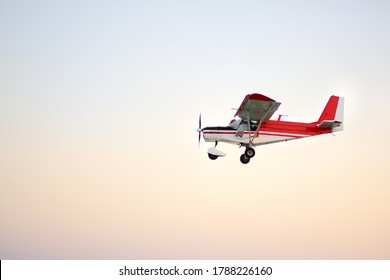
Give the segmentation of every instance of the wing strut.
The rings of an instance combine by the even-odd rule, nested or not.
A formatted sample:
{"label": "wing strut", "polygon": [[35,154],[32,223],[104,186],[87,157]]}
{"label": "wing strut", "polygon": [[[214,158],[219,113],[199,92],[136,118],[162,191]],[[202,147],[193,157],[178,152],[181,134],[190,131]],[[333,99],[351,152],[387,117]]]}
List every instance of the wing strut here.
{"label": "wing strut", "polygon": [[253,141],[251,139],[251,127],[250,118],[250,114],[249,109],[247,114],[248,116],[247,120],[248,128],[248,146],[250,146],[251,145]]}
{"label": "wing strut", "polygon": [[259,120],[256,131],[251,142],[249,143],[252,144],[255,138],[258,137],[258,134],[262,123],[261,120]]}
{"label": "wing strut", "polygon": [[258,137],[258,134],[262,123],[262,119],[260,117],[259,119],[255,133],[253,136],[253,139],[251,136],[251,131],[250,114],[248,110],[248,128],[249,132],[248,133],[249,142],[249,146],[252,146],[253,142],[256,137]]}

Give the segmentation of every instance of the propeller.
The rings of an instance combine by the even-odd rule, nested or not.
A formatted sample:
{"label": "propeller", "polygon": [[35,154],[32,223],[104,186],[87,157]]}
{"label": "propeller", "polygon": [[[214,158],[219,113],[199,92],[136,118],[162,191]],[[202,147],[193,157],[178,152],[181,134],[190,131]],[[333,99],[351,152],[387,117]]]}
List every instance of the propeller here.
{"label": "propeller", "polygon": [[201,113],[199,116],[199,125],[197,130],[198,132],[198,145],[200,145],[201,135],[202,130],[201,125]]}

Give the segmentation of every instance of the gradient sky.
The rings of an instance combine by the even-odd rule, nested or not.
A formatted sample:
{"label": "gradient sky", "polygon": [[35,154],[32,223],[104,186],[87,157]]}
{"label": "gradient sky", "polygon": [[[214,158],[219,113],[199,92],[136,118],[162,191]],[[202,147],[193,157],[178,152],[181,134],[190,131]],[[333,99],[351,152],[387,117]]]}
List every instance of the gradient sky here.
{"label": "gradient sky", "polygon": [[[390,148],[390,94],[390,5],[388,1],[54,1],[2,1],[0,8],[0,259],[390,259]],[[288,114],[287,121],[316,121],[331,94],[345,96],[345,123],[343,132],[256,148],[256,158],[243,166],[238,159],[244,150],[225,144],[218,147],[229,155],[215,161],[208,160],[206,151],[212,144],[203,142],[198,149],[196,130],[199,112],[203,117],[203,125],[225,125],[230,121],[245,95],[254,92],[262,93],[282,103],[277,114]]]}

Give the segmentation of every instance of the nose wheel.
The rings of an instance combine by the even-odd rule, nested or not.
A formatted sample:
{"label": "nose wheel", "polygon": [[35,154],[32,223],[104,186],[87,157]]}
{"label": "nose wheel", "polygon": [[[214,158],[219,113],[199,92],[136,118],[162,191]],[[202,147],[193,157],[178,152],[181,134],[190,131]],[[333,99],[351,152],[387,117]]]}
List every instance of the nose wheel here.
{"label": "nose wheel", "polygon": [[215,160],[219,157],[210,153],[208,153],[208,155],[209,159],[214,160]]}

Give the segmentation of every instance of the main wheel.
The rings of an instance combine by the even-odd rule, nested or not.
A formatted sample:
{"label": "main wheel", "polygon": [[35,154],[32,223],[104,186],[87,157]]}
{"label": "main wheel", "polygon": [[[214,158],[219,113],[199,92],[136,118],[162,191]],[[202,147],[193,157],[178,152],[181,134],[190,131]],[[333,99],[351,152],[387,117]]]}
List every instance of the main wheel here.
{"label": "main wheel", "polygon": [[240,156],[240,159],[241,163],[245,164],[249,163],[250,159],[250,158],[245,155],[247,154],[244,154]]}
{"label": "main wheel", "polygon": [[249,158],[251,158],[255,156],[255,150],[251,147],[247,147],[245,151],[245,155]]}
{"label": "main wheel", "polygon": [[215,160],[219,157],[210,153],[208,153],[208,157],[212,160]]}

